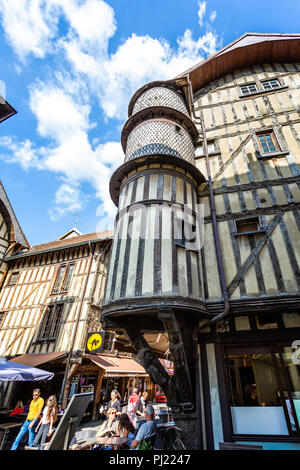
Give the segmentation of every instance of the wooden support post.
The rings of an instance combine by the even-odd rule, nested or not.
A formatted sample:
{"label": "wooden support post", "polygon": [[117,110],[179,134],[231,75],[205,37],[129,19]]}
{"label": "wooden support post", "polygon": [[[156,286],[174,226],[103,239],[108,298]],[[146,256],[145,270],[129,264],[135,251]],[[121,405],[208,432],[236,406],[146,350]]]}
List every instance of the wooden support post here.
{"label": "wooden support post", "polygon": [[95,420],[98,413],[99,406],[100,402],[100,395],[101,393],[102,381],[106,370],[100,369],[98,373],[96,387],[94,395],[94,400],[92,414],[92,418],[93,422]]}

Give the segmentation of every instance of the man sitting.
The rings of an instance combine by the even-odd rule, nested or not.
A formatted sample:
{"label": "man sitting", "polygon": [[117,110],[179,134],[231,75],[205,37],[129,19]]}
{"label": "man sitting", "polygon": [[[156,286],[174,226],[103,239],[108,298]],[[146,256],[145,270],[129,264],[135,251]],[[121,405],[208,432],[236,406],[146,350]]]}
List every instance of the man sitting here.
{"label": "man sitting", "polygon": [[155,434],[156,434],[156,425],[154,421],[155,411],[154,413],[154,408],[150,405],[148,405],[145,410],[144,414],[146,421],[140,428],[134,440],[131,445],[130,449],[136,449],[140,444],[143,440],[148,438]]}

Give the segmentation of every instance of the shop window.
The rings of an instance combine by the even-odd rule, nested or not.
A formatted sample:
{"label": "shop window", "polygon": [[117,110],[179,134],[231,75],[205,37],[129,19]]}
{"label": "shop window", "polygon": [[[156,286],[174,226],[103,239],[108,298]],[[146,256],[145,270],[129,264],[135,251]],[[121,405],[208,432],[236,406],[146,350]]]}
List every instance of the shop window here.
{"label": "shop window", "polygon": [[299,423],[300,417],[300,384],[299,365],[294,361],[293,350],[290,346],[282,347],[276,344],[265,346],[256,345],[250,346],[229,346],[225,348],[226,373],[228,382],[228,394],[234,435],[258,435],[300,437]]}
{"label": "shop window", "polygon": [[8,279],[8,283],[6,284],[11,285],[16,285],[19,278],[19,273],[20,275],[19,271],[14,271],[12,272],[11,272]]}
{"label": "shop window", "polygon": [[46,310],[41,328],[39,334],[38,340],[46,340],[51,341],[57,339],[59,333],[59,329],[61,324],[64,304],[54,304],[49,306]]}
{"label": "shop window", "polygon": [[73,263],[65,263],[60,265],[57,272],[52,292],[52,294],[62,293],[63,292],[67,292],[69,287],[70,283],[74,270],[75,266],[75,262],[71,262]]}

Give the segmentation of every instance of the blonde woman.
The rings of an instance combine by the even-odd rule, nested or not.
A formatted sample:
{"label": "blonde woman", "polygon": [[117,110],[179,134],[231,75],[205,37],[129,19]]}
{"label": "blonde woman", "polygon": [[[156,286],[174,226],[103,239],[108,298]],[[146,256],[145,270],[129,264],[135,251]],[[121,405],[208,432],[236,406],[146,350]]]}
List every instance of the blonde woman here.
{"label": "blonde woman", "polygon": [[49,437],[52,433],[53,424],[57,421],[57,412],[58,414],[57,401],[55,395],[53,395],[48,398],[39,423],[36,429],[37,434],[33,443],[33,447],[39,447],[39,449],[44,449],[43,443],[45,445],[48,435]]}

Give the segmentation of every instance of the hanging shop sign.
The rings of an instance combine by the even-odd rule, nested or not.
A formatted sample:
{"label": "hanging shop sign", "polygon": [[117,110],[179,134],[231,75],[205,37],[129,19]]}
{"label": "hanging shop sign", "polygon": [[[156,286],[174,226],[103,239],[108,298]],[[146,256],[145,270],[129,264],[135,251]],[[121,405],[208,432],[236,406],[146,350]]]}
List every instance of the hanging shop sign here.
{"label": "hanging shop sign", "polygon": [[105,331],[101,331],[99,332],[92,332],[88,334],[88,336],[86,344],[86,351],[91,354],[97,354],[101,353],[103,348]]}

